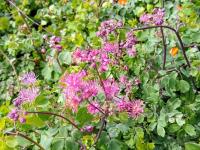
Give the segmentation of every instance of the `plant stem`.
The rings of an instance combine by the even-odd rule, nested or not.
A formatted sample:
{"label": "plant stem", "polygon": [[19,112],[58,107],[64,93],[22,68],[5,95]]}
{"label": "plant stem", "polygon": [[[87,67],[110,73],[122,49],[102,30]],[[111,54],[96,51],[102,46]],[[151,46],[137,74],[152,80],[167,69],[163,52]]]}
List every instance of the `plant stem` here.
{"label": "plant stem", "polygon": [[59,117],[66,120],[67,121],[73,126],[79,130],[81,130],[76,124],[67,118],[61,115],[50,112],[26,112],[30,114],[32,113],[33,114],[38,114],[51,115]]}
{"label": "plant stem", "polygon": [[102,123],[100,128],[98,132],[93,145],[95,145],[98,141],[105,126],[106,120],[107,115],[106,117],[106,115],[102,117],[101,121]]}
{"label": "plant stem", "polygon": [[8,132],[5,134],[9,135],[20,136],[26,139],[34,144],[40,148],[40,150],[45,150],[41,145],[30,138],[24,134],[19,132]]}
{"label": "plant stem", "polygon": [[0,52],[6,59],[12,68],[16,77],[18,86],[20,87],[19,77],[17,73],[16,69],[12,62],[11,62],[9,58],[3,51],[4,50],[0,50]]}
{"label": "plant stem", "polygon": [[98,110],[103,114],[105,115],[104,111],[100,108],[99,108],[94,105],[88,100],[87,101],[88,103]]}
{"label": "plant stem", "polygon": [[[7,2],[17,9],[18,12],[25,17],[34,24],[38,26],[39,26],[41,25],[29,17],[18,7],[11,1],[10,0],[6,0],[6,2]],[[43,30],[52,35],[54,34],[48,31],[44,28],[41,26],[42,30]]]}
{"label": "plant stem", "polygon": [[163,49],[163,69],[165,69],[166,59],[166,53],[167,49],[166,44],[166,40],[164,34],[163,28],[161,26],[160,28],[161,33],[162,37]]}

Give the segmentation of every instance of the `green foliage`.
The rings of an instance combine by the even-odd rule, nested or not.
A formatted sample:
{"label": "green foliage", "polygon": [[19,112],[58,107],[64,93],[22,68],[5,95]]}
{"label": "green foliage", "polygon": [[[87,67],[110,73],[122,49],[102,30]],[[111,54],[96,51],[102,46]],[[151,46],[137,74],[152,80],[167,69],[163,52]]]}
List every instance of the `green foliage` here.
{"label": "green foliage", "polygon": [[[155,7],[161,7],[161,1],[155,0],[131,0],[125,5],[113,4],[108,1],[99,6],[100,1],[90,0],[86,1],[78,0],[62,0],[58,1],[52,0],[46,1],[32,0],[12,1],[15,5],[23,11],[25,15],[21,14],[14,6],[2,0],[0,0],[0,90],[0,150],[25,149],[39,149],[33,143],[19,136],[6,135],[7,132],[18,130],[25,133],[29,137],[41,145],[44,149],[61,150],[77,150],[81,148],[81,143],[86,145],[87,149],[114,150],[124,150],[128,149],[145,150],[180,150],[184,149],[189,150],[200,150],[199,140],[200,134],[200,96],[199,92],[200,84],[200,57],[199,46],[186,48],[186,55],[188,56],[191,68],[185,66],[186,63],[181,51],[181,48],[174,33],[167,29],[164,29],[167,47],[166,70],[162,69],[163,62],[162,41],[160,34],[160,30],[156,29],[134,32],[139,42],[136,46],[137,52],[137,56],[133,58],[125,57],[119,59],[127,65],[130,70],[127,74],[133,81],[136,77],[141,80],[141,84],[132,88],[130,99],[137,98],[143,99],[145,103],[145,108],[143,116],[135,119],[130,119],[127,113],[123,113],[113,114],[108,117],[106,124],[97,143],[93,145],[100,126],[100,116],[95,117],[88,113],[86,106],[79,107],[77,112],[66,109],[65,100],[61,94],[58,83],[64,72],[75,72],[85,67],[83,63],[80,67],[74,66],[72,54],[77,47],[84,48],[100,48],[101,44],[101,40],[95,35],[101,22],[108,19],[113,19],[122,20],[126,27],[135,28],[141,26],[139,19],[140,15],[146,12],[152,12]],[[28,71],[33,71],[37,74],[38,84],[42,91],[33,103],[23,106],[32,111],[36,111],[51,112],[65,116],[75,123],[81,128],[87,125],[93,125],[95,130],[91,133],[83,133],[76,129],[63,119],[53,116],[32,114],[26,115],[26,124],[15,123],[7,118],[7,114],[14,107],[10,105],[21,87],[19,85],[20,75]],[[200,45],[200,19],[199,15],[200,9],[200,1],[178,0],[171,1],[165,1],[165,24],[178,29],[185,46],[195,44]],[[59,53],[54,51],[49,47],[47,42],[42,38],[45,35],[51,36],[55,35],[62,38],[61,44],[64,49]],[[114,67],[105,75],[105,79],[110,74],[116,78],[127,72]],[[127,29],[121,29],[117,38],[113,34],[110,38],[111,41],[125,39]],[[168,53],[172,47],[178,47],[179,49],[177,56],[173,57]],[[98,98],[100,101],[106,98],[99,93]],[[194,79],[197,90],[196,90],[190,78]],[[42,53],[41,48],[45,48],[46,52]]]}

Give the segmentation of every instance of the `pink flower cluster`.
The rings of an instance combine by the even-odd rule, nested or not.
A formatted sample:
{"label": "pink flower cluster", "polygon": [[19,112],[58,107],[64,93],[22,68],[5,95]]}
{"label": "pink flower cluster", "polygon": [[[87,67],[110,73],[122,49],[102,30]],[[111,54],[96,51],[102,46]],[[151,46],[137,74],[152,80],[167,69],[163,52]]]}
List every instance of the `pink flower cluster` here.
{"label": "pink flower cluster", "polygon": [[23,74],[21,78],[22,83],[25,84],[30,85],[35,83],[36,81],[36,77],[34,72],[30,72]]}
{"label": "pink flower cluster", "polygon": [[49,41],[49,45],[50,47],[55,49],[59,52],[62,51],[62,46],[60,45],[61,39],[60,37],[52,36]]}
{"label": "pink flower cluster", "polygon": [[87,76],[87,74],[85,70],[83,70],[77,73],[66,74],[62,77],[61,82],[63,86],[62,85],[64,96],[65,94],[67,104],[75,111],[77,111],[79,105],[83,100],[92,98],[98,94],[98,87],[95,81],[91,81],[91,80],[88,81],[83,78]]}
{"label": "pink flower cluster", "polygon": [[120,43],[120,48],[125,48],[127,52],[128,56],[133,57],[137,56],[136,55],[136,50],[135,45],[137,44],[137,40],[133,32],[134,31],[129,31],[126,35],[126,40],[125,41]]}
{"label": "pink flower cluster", "polygon": [[37,97],[39,93],[39,89],[34,87],[33,88],[21,89],[17,97],[17,98],[14,99],[13,104],[17,107],[23,104],[24,103],[28,102],[32,102]]}
{"label": "pink flower cluster", "polygon": [[18,95],[13,101],[13,103],[16,108],[12,109],[10,113],[8,115],[9,118],[14,120],[15,121],[19,120],[22,123],[26,122],[24,117],[20,117],[20,115],[22,111],[22,106],[23,104],[33,102],[39,94],[39,88],[34,85],[35,82],[37,81],[36,78],[35,74],[33,72],[29,72],[24,74],[23,74],[21,78],[21,82],[24,84],[28,85],[28,87],[24,88],[23,88],[19,91]]}
{"label": "pink flower cluster", "polygon": [[107,36],[118,28],[122,27],[123,25],[124,24],[120,21],[117,21],[112,19],[110,20],[109,20],[102,22],[99,28],[99,31],[97,32],[97,36],[103,38],[101,39],[107,40]]}
{"label": "pink flower cluster", "polygon": [[27,120],[23,117],[27,114],[26,113],[22,113],[19,109],[15,109],[15,108],[10,111],[12,112],[9,112],[8,117],[13,120],[16,121],[18,121],[19,119],[20,123],[25,123],[26,121]]}
{"label": "pink flower cluster", "polygon": [[130,101],[122,100],[117,103],[118,109],[121,113],[121,111],[126,111],[129,115],[131,117],[136,118],[141,115],[144,111],[143,107],[144,107],[143,101],[142,100],[138,100]]}
{"label": "pink flower cluster", "polygon": [[98,108],[100,108],[100,107],[99,103],[95,102],[93,102],[87,106],[87,109],[90,114],[95,114],[99,112]]}
{"label": "pink flower cluster", "polygon": [[94,130],[94,127],[90,125],[83,127],[82,130],[83,131],[90,133]]}
{"label": "pink flower cluster", "polygon": [[96,64],[99,64],[99,70],[100,72],[104,72],[108,70],[110,64],[112,64],[115,62],[108,56],[110,56],[114,54],[118,53],[118,45],[114,43],[107,43],[109,42],[105,43],[103,48],[99,50],[86,50],[76,49],[74,53],[73,54],[74,61],[77,63],[83,62],[90,63],[91,67],[96,67]]}
{"label": "pink flower cluster", "polygon": [[140,22],[145,24],[149,24],[162,25],[164,21],[164,17],[165,13],[164,9],[160,8],[155,8],[157,9],[154,9],[152,14],[146,14],[146,13],[141,16],[140,18]]}
{"label": "pink flower cluster", "polygon": [[115,98],[118,94],[120,90],[119,85],[117,82],[112,79],[106,79],[108,80],[104,80],[103,82],[104,86],[103,84],[105,92],[106,96],[106,97],[108,100],[112,100],[114,96]]}

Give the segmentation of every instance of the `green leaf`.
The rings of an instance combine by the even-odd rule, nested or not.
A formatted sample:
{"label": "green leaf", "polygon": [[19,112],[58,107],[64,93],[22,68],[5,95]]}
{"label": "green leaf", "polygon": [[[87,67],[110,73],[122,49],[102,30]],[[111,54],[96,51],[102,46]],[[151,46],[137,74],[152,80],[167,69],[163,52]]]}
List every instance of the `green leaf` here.
{"label": "green leaf", "polygon": [[31,125],[37,127],[41,127],[45,125],[45,124],[38,116],[34,115],[35,116],[27,116],[26,119],[26,124]]}
{"label": "green leaf", "polygon": [[46,65],[42,70],[42,74],[44,78],[45,79],[50,80],[52,76],[52,74],[53,68],[50,66]]}
{"label": "green leaf", "polygon": [[64,146],[64,139],[58,139],[52,142],[52,146],[51,150],[63,150]]}
{"label": "green leaf", "polygon": [[80,107],[76,116],[76,120],[79,121],[80,125],[84,125],[82,124],[89,122],[93,119],[93,116],[92,115],[88,113],[87,108],[83,107],[81,109]]}
{"label": "green leaf", "polygon": [[184,127],[185,132],[191,136],[195,136],[196,135],[195,128],[190,124],[186,124]]}
{"label": "green leaf", "polygon": [[164,137],[165,135],[165,129],[161,126],[158,124],[157,127],[157,132],[159,136]]}
{"label": "green leaf", "polygon": [[5,140],[8,147],[15,148],[18,144],[17,139],[15,137],[11,136],[7,136]]}
{"label": "green leaf", "polygon": [[200,150],[200,144],[195,143],[191,142],[187,142],[189,143],[185,143],[185,150]]}
{"label": "green leaf", "polygon": [[41,93],[35,100],[35,104],[38,105],[46,105],[48,102],[48,100],[45,94],[43,93]]}
{"label": "green leaf", "polygon": [[190,87],[189,83],[184,80],[180,80],[179,85],[179,89],[181,93],[185,93],[189,91]]}
{"label": "green leaf", "polygon": [[65,149],[68,150],[78,150],[78,144],[74,141],[72,139],[68,139],[67,141],[66,139],[65,145]]}
{"label": "green leaf", "polygon": [[120,143],[118,140],[114,139],[112,139],[109,144],[108,146],[108,150],[121,150]]}
{"label": "green leaf", "polygon": [[1,118],[0,121],[0,131],[4,129],[5,125],[5,118]]}
{"label": "green leaf", "polygon": [[128,113],[126,112],[120,112],[119,114],[119,118],[121,122],[127,122],[128,120]]}
{"label": "green leaf", "polygon": [[64,64],[70,65],[72,61],[71,54],[72,53],[67,51],[63,51],[59,54],[58,58],[61,63]]}
{"label": "green leaf", "polygon": [[31,145],[32,143],[26,139],[22,137],[18,136],[16,137],[18,144],[19,145],[23,147],[26,147]]}
{"label": "green leaf", "polygon": [[9,19],[6,17],[0,17],[0,30],[5,30],[9,28]]}
{"label": "green leaf", "polygon": [[40,141],[40,145],[46,150],[46,149],[50,149],[50,146],[53,139],[53,137],[46,135],[42,134],[41,137]]}
{"label": "green leaf", "polygon": [[183,117],[183,114],[179,114],[181,115],[176,115],[176,121],[179,126],[183,126],[185,124],[185,120],[181,117]]}

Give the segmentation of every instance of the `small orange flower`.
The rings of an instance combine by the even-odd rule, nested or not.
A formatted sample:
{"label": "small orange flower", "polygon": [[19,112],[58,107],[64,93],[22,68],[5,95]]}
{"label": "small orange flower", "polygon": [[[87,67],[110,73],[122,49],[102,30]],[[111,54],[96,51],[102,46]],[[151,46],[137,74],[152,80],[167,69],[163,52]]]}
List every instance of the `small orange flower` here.
{"label": "small orange flower", "polygon": [[127,0],[118,0],[118,3],[121,5],[125,5],[127,2]]}
{"label": "small orange flower", "polygon": [[172,47],[174,48],[171,48],[170,53],[172,57],[173,55],[173,57],[177,55],[179,49],[176,47]]}

